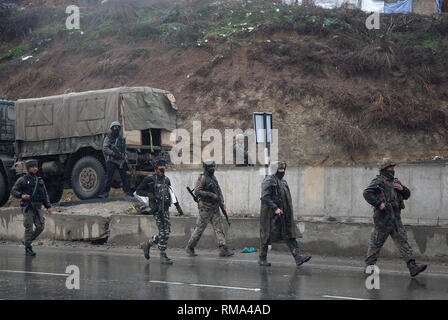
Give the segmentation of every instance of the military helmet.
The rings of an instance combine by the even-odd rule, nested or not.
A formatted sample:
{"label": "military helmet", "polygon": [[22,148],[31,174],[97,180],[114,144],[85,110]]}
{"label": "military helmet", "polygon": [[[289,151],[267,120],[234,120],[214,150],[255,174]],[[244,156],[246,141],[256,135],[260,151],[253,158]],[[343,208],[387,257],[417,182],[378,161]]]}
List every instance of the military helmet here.
{"label": "military helmet", "polygon": [[278,169],[286,169],[287,165],[286,162],[278,161],[273,161],[275,162],[271,162],[270,166],[270,170],[272,174],[274,174],[276,173]]}
{"label": "military helmet", "polygon": [[388,167],[392,166],[396,166],[396,163],[390,158],[383,158],[383,159],[379,161],[378,166],[380,171],[387,168]]}
{"label": "military helmet", "polygon": [[166,159],[164,157],[160,156],[156,157],[153,161],[153,163],[155,167],[166,166]]}
{"label": "military helmet", "polygon": [[115,126],[119,126],[121,129],[121,125],[120,122],[116,121],[115,121],[111,123],[110,128],[111,129]]}
{"label": "military helmet", "polygon": [[38,161],[34,159],[29,159],[31,160],[27,160],[25,163],[27,171],[30,167],[36,166],[37,168],[38,166]]}
{"label": "military helmet", "polygon": [[216,164],[214,160],[204,160],[203,163],[203,167],[205,168],[212,167],[216,167]]}

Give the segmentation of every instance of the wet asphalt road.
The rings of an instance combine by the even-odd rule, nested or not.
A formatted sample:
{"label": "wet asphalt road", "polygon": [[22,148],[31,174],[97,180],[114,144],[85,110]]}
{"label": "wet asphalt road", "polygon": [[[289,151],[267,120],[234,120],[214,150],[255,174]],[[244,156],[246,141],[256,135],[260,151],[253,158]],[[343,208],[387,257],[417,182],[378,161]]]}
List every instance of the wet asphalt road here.
{"label": "wet asphalt road", "polygon": [[[269,254],[269,260],[273,263],[273,267],[259,267],[257,263],[257,253],[238,253],[232,258],[219,258],[214,251],[198,251],[200,256],[193,258],[187,257],[182,250],[169,250],[169,256],[176,261],[170,266],[161,265],[157,250],[151,250],[151,259],[146,261],[139,250],[122,248],[106,248],[102,245],[98,248],[35,246],[37,257],[25,259],[22,245],[0,244],[0,299],[135,299],[216,300],[239,299],[255,300],[262,299],[442,299],[448,299],[448,267],[444,265],[429,266],[428,271],[411,280],[405,265],[399,261],[384,262],[377,264],[381,269],[379,290],[368,290],[365,286],[365,276],[362,261],[315,257],[301,268],[296,268],[291,257],[285,253]],[[70,265],[77,265],[80,271],[80,290],[70,290],[66,288],[66,268]]]}

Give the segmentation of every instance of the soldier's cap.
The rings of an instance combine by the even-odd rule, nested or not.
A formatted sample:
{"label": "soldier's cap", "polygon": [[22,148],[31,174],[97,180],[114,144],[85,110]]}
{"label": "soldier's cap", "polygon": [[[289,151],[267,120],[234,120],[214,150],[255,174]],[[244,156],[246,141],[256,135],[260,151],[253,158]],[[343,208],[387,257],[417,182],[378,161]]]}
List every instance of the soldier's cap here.
{"label": "soldier's cap", "polygon": [[29,168],[34,166],[38,167],[38,161],[34,159],[29,159],[31,160],[27,160],[25,163],[27,169],[29,169]]}
{"label": "soldier's cap", "polygon": [[110,128],[111,129],[115,126],[119,126],[121,129],[121,125],[120,122],[116,121],[115,121],[111,123]]}
{"label": "soldier's cap", "polygon": [[271,162],[270,166],[270,170],[272,174],[274,174],[276,173],[278,169],[285,169],[285,171],[287,166],[286,162],[278,161],[273,161],[275,162]]}
{"label": "soldier's cap", "polygon": [[396,163],[390,158],[383,158],[383,159],[379,161],[378,166],[380,171],[387,168],[388,167],[392,166],[396,166]]}
{"label": "soldier's cap", "polygon": [[154,166],[158,167],[162,166],[166,166],[166,159],[160,156],[159,156],[157,157],[153,160],[153,162]]}
{"label": "soldier's cap", "polygon": [[204,160],[203,162],[203,166],[204,168],[207,167],[216,167],[216,164],[214,160]]}

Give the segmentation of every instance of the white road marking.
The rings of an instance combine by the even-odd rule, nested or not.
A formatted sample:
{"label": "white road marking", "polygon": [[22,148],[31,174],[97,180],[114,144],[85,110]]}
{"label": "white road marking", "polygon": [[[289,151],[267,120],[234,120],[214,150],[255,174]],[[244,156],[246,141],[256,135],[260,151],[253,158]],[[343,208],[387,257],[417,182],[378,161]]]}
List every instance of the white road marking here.
{"label": "white road marking", "polygon": [[0,272],[18,273],[31,274],[48,275],[60,276],[64,276],[66,277],[70,274],[62,274],[54,273],[36,272],[26,271],[8,270],[0,270]]}
{"label": "white road marking", "polygon": [[353,300],[369,300],[371,299],[358,298],[348,297],[338,296],[324,295],[321,297],[328,298],[338,299]]}
{"label": "white road marking", "polygon": [[257,292],[261,290],[260,288],[248,288],[240,287],[222,286],[218,285],[200,284],[183,283],[179,282],[173,282],[163,281],[151,280],[148,282],[155,283],[169,284],[182,285],[187,285],[199,287],[208,287],[224,289],[240,290],[253,291]]}

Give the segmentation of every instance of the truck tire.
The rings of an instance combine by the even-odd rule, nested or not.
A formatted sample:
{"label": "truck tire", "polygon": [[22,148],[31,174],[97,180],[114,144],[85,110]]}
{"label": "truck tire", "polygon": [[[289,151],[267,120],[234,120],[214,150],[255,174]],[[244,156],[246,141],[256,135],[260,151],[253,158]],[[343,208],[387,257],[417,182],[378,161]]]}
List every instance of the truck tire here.
{"label": "truck tire", "polygon": [[99,160],[91,156],[86,156],[79,159],[74,166],[72,170],[71,178],[71,182],[73,190],[79,199],[83,200],[88,199],[95,198],[99,193],[103,191],[106,179],[106,174],[105,170],[103,166]]}
{"label": "truck tire", "polygon": [[49,199],[51,204],[58,203],[61,199],[64,191],[64,187],[63,183],[46,183],[46,188],[48,193]]}
{"label": "truck tire", "polygon": [[0,206],[3,206],[8,200],[10,196],[10,189],[9,191],[7,180],[3,172],[0,172]]}

